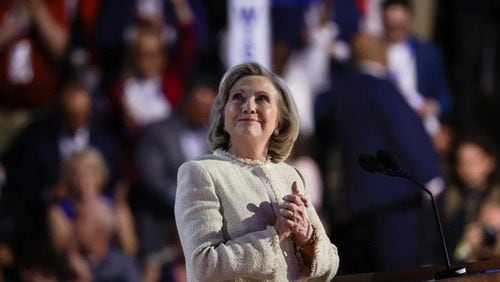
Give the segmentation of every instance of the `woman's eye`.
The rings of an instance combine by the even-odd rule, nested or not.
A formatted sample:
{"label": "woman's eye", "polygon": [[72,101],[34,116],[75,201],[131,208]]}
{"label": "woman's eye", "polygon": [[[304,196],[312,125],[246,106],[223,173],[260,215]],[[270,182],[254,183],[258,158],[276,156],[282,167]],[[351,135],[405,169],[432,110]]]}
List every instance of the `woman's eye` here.
{"label": "woman's eye", "polygon": [[257,100],[260,101],[266,102],[270,102],[270,98],[268,96],[264,95],[261,95],[257,97]]}
{"label": "woman's eye", "polygon": [[232,100],[237,101],[241,101],[243,100],[243,96],[241,94],[237,93],[232,96]]}

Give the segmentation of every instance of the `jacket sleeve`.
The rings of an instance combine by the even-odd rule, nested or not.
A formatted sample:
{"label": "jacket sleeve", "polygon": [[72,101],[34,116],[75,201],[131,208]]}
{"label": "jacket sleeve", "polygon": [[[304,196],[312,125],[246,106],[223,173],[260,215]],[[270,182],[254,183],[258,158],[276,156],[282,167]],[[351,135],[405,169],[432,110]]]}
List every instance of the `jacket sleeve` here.
{"label": "jacket sleeve", "polygon": [[186,261],[188,280],[194,279],[205,281],[234,279],[238,277],[247,277],[261,280],[272,279],[280,260],[279,256],[282,256],[278,236],[274,227],[270,226],[263,230],[248,233],[240,237],[227,240],[223,232],[224,219],[221,211],[221,207],[212,178],[204,168],[196,161],[190,161],[180,167],[178,173],[178,182],[175,206],[175,218]]}
{"label": "jacket sleeve", "polygon": [[414,176],[420,182],[427,183],[436,177],[441,177],[441,172],[439,166],[439,161],[431,140],[424,128],[422,121],[418,115],[409,107],[393,84],[387,81],[380,81],[380,91],[371,97],[375,116],[379,117],[379,126],[382,130],[389,147],[385,148],[394,152],[398,158],[403,168]]}
{"label": "jacket sleeve", "polygon": [[[307,209],[307,216],[315,231],[317,238],[314,247],[314,255],[309,274],[307,278],[319,281],[331,281],[336,274],[339,266],[339,258],[337,248],[334,244],[332,244],[313,205],[310,205]],[[301,178],[305,195],[310,198],[305,179],[298,169],[297,171]]]}
{"label": "jacket sleeve", "polygon": [[317,235],[317,240],[314,247],[314,255],[309,276],[309,278],[318,278],[319,281],[331,281],[336,274],[339,266],[339,258],[336,246],[331,243],[321,222],[314,208],[312,206],[308,208],[307,213],[313,227]]}

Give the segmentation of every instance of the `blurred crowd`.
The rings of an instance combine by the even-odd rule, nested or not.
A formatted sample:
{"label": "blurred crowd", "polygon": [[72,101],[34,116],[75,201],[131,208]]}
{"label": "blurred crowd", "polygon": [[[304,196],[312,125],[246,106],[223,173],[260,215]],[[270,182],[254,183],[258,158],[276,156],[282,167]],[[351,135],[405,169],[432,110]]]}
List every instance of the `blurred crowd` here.
{"label": "blurred crowd", "polygon": [[[228,23],[238,0],[1,0],[0,5],[0,281],[185,281],[185,269],[173,215],[177,170],[181,163],[209,152],[206,139],[211,105],[217,93],[217,82],[228,67]],[[361,170],[357,155],[386,149],[395,153],[404,169],[427,187],[436,197],[444,226],[448,248],[454,264],[500,256],[500,193],[498,167],[500,88],[500,3],[494,0],[468,1],[443,0],[261,0],[268,4],[270,68],[285,80],[295,96],[301,120],[301,134],[288,161],[304,173],[312,202],[327,226],[341,258],[340,274],[401,269],[421,265],[443,263],[428,197],[410,183]]]}

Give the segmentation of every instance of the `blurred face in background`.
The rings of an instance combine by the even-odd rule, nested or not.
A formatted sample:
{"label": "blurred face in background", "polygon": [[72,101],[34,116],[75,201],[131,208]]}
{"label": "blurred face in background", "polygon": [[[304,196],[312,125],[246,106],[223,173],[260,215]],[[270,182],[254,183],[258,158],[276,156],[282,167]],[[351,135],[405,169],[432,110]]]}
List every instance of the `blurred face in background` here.
{"label": "blurred face in background", "polygon": [[92,195],[97,195],[100,187],[99,186],[101,181],[97,169],[89,160],[83,160],[78,163],[74,165],[71,177],[71,180],[69,178],[71,195],[77,199],[86,198]]}
{"label": "blurred face in background", "polygon": [[207,126],[209,122],[211,108],[213,103],[216,96],[216,90],[210,87],[206,86],[196,86],[192,91],[189,98],[184,102],[183,107],[184,115],[189,126],[196,128]]}
{"label": "blurred face in background", "polygon": [[88,125],[91,109],[91,98],[90,94],[84,87],[74,84],[70,84],[63,90],[61,103],[62,109],[64,116],[64,121],[70,133],[75,133],[79,129]]}
{"label": "blurred face in background", "polygon": [[407,39],[411,32],[412,22],[412,14],[408,9],[401,5],[394,5],[387,7],[384,11],[383,16],[383,20],[386,40],[392,43],[396,43],[404,41]]}
{"label": "blurred face in background", "polygon": [[137,73],[141,78],[155,78],[161,76],[165,60],[163,45],[162,39],[160,33],[150,32],[139,32],[135,48],[135,52],[134,54]]}
{"label": "blurred face in background", "polygon": [[468,188],[479,189],[485,189],[488,184],[488,177],[494,172],[496,165],[494,157],[490,155],[478,145],[471,143],[464,143],[457,149],[457,173],[460,179]]}
{"label": "blurred face in background", "polygon": [[286,43],[282,41],[273,42],[272,49],[273,71],[279,75],[283,74],[286,64],[290,56],[290,48],[287,43]]}
{"label": "blurred face in background", "polygon": [[479,217],[479,220],[482,225],[486,227],[492,228],[496,230],[500,230],[500,207],[498,204],[488,203],[482,207]]}
{"label": "blurred face in background", "polygon": [[68,159],[63,168],[63,176],[70,192],[70,196],[78,200],[84,200],[94,198],[98,196],[107,179],[107,168],[104,160],[100,154],[93,149],[85,149],[84,151],[78,152],[73,155]]}

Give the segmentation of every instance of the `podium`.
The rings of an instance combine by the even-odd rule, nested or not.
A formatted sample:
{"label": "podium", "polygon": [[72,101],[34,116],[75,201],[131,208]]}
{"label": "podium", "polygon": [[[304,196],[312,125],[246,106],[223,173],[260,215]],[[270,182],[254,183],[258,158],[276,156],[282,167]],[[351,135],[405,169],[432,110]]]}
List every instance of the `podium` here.
{"label": "podium", "polygon": [[440,281],[447,282],[451,281],[470,282],[480,282],[500,281],[500,259],[493,259],[491,260],[473,262],[465,264],[465,266],[468,274],[458,277],[434,280],[434,274],[440,271],[446,270],[444,266],[427,266],[396,271],[380,272],[353,274],[336,276],[332,281],[337,282],[349,282],[402,281],[416,282],[419,281]]}

